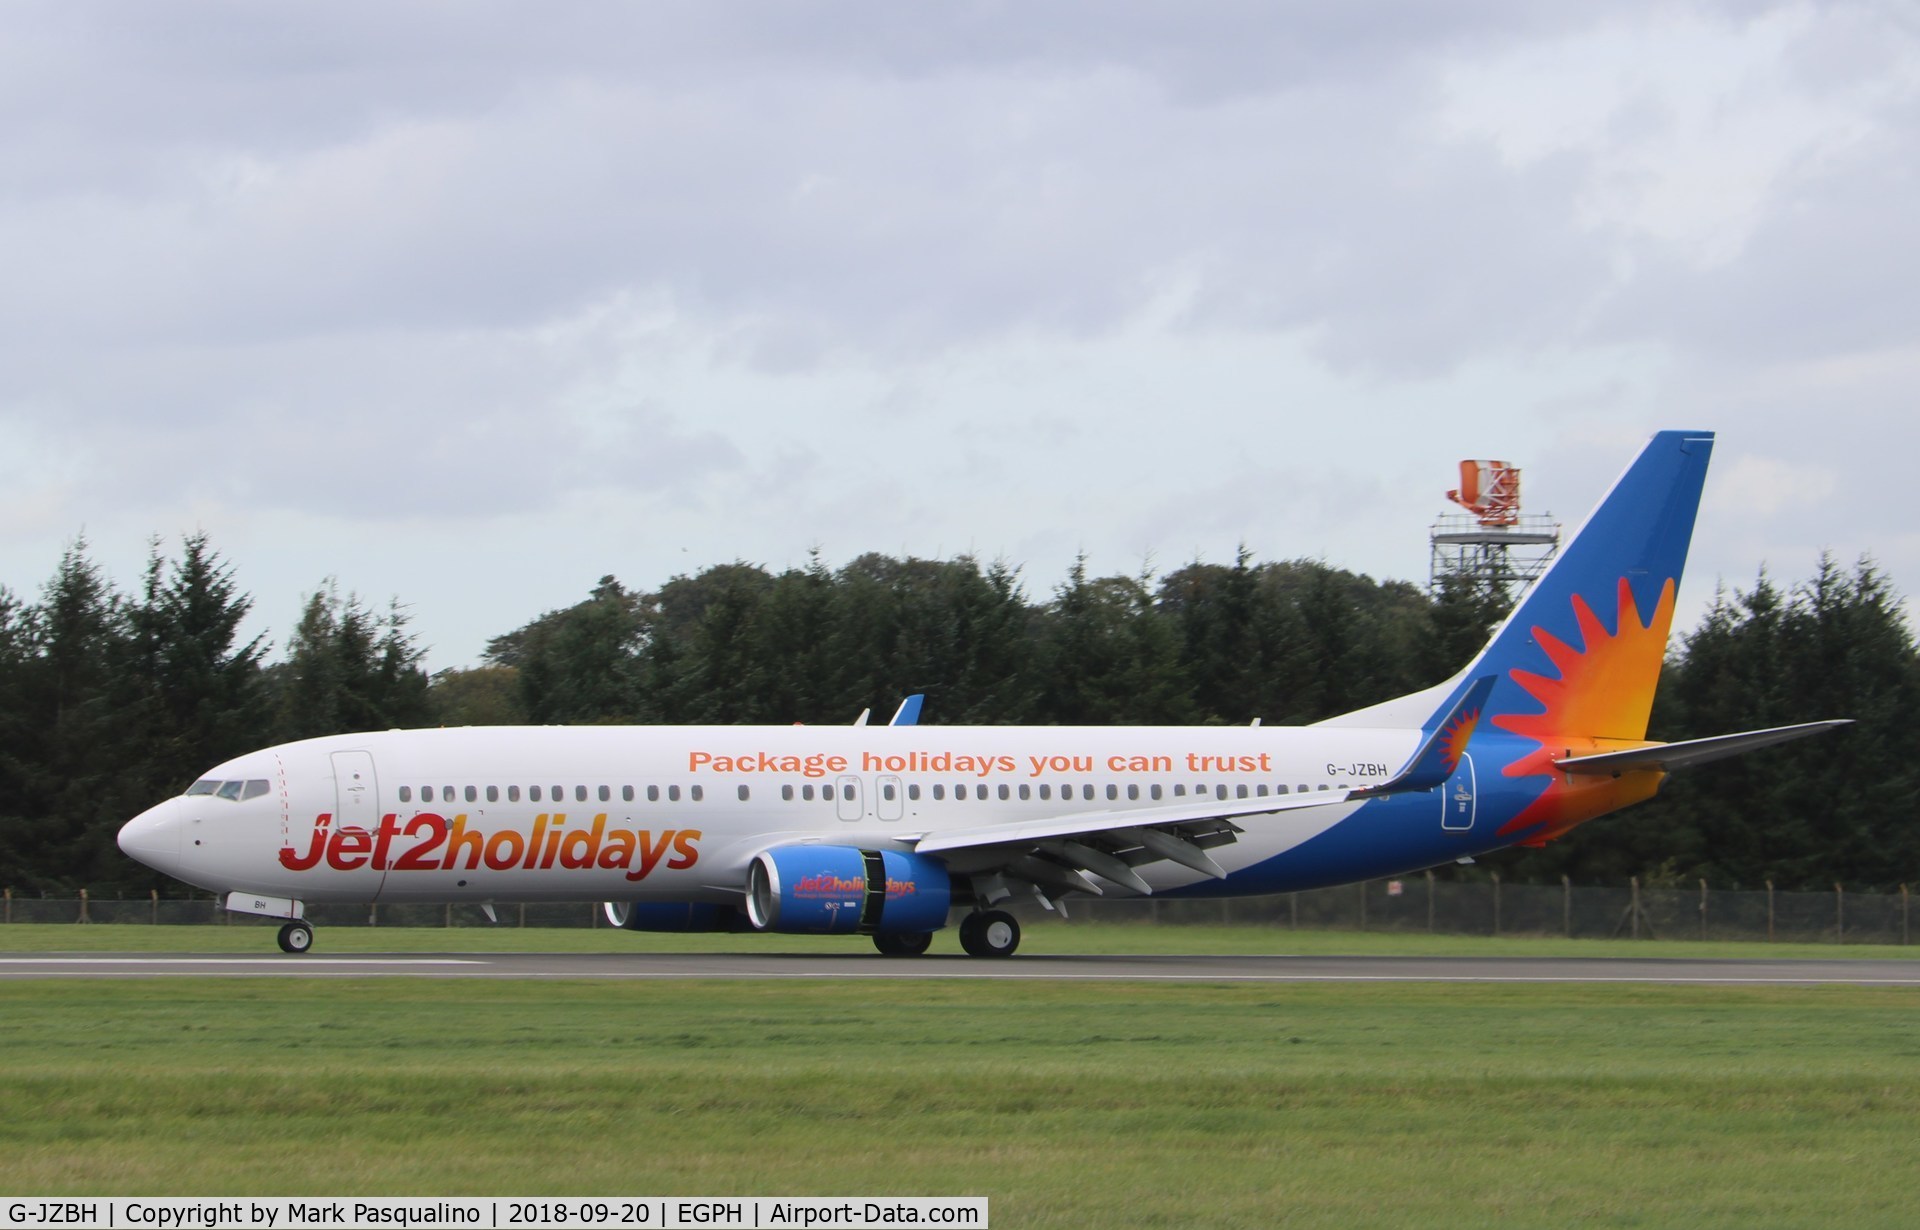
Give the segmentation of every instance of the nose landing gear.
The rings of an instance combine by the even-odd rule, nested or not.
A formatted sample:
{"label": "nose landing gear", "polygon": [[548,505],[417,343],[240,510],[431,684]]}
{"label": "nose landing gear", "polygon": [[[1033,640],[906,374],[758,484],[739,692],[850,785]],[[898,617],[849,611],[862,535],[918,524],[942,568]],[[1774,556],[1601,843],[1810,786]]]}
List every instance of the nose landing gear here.
{"label": "nose landing gear", "polygon": [[296,920],[282,925],[277,936],[278,944],[282,951],[291,954],[304,954],[310,950],[314,941],[313,929],[306,921]]}

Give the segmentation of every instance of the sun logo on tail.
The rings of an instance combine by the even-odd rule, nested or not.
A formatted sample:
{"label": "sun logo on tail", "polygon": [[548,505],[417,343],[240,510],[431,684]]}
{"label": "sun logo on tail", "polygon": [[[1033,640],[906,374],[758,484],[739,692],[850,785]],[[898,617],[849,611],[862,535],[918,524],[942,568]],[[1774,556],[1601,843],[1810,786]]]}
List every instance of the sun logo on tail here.
{"label": "sun logo on tail", "polygon": [[1668,578],[1650,618],[1642,622],[1636,598],[1626,577],[1618,582],[1615,627],[1611,632],[1582,595],[1571,598],[1580,649],[1537,626],[1531,633],[1558,674],[1556,678],[1515,667],[1509,677],[1544,707],[1539,714],[1498,714],[1492,719],[1499,728],[1535,741],[1539,746],[1504,768],[1507,777],[1550,776],[1544,792],[1500,829],[1503,836],[1537,829],[1522,844],[1540,844],[1593,817],[1651,796],[1658,786],[1658,773],[1635,773],[1623,777],[1570,779],[1555,770],[1553,761],[1568,754],[1643,742],[1674,612],[1676,581]]}
{"label": "sun logo on tail", "polygon": [[1481,711],[1476,709],[1470,712],[1462,712],[1449,722],[1442,732],[1441,756],[1444,769],[1449,777],[1457,769],[1480,719]]}

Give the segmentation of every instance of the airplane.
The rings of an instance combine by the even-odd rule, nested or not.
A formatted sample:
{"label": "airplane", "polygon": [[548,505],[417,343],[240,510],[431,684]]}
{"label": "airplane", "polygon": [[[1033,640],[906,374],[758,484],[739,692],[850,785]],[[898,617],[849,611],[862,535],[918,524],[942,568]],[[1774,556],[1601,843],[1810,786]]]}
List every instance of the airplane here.
{"label": "airplane", "polygon": [[1076,896],[1189,898],[1273,894],[1393,876],[1559,838],[1586,821],[1654,796],[1668,772],[1844,726],[1831,720],[1674,743],[1648,741],[1646,730],[1714,438],[1708,431],[1665,431],[1654,436],[1470,664],[1432,688],[1303,727],[932,727],[919,725],[916,697],[888,725],[786,726],[479,727],[371,732],[301,740],[231,759],[124,825],[117,842],[133,859],[223,897],[226,910],[281,919],[279,948],[302,954],[315,942],[305,908],[311,903],[468,902],[601,902],[609,924],[638,931],[861,934],[886,956],[917,956],[957,917],[961,948],[975,957],[1010,957],[1022,933],[1007,904],[1029,901],[1057,910]]}

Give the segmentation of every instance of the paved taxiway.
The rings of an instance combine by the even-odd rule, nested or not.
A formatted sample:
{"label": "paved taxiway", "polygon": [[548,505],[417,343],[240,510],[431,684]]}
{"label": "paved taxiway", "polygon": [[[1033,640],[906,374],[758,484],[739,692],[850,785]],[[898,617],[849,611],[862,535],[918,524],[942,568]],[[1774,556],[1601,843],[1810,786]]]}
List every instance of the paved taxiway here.
{"label": "paved taxiway", "polygon": [[1780,985],[1846,984],[1920,987],[1920,961],[1873,958],[1818,960],[1632,958],[1241,956],[1018,956],[1005,962],[948,955],[892,959],[851,951],[846,955],[756,954],[303,954],[0,954],[0,979],[41,978],[276,977],[323,978],[403,977],[505,979],[624,979],[705,978],[779,980],[936,978],[1063,981],[1304,982],[1646,983]]}

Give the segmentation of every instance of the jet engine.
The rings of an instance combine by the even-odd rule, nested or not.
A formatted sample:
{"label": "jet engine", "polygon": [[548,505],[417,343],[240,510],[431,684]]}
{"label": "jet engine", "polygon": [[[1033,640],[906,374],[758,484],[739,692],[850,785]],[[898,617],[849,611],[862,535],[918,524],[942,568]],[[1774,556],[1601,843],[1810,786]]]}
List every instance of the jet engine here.
{"label": "jet engine", "polygon": [[603,903],[603,913],[610,925],[617,928],[646,932],[692,933],[699,932],[751,932],[756,929],[737,908],[722,904],[699,902],[608,902]]}
{"label": "jet engine", "polygon": [[927,933],[944,927],[952,902],[952,885],[944,862],[917,854],[819,845],[791,845],[771,849],[757,855],[749,866],[746,910],[753,927],[763,931],[827,934],[857,933],[870,934]]}

